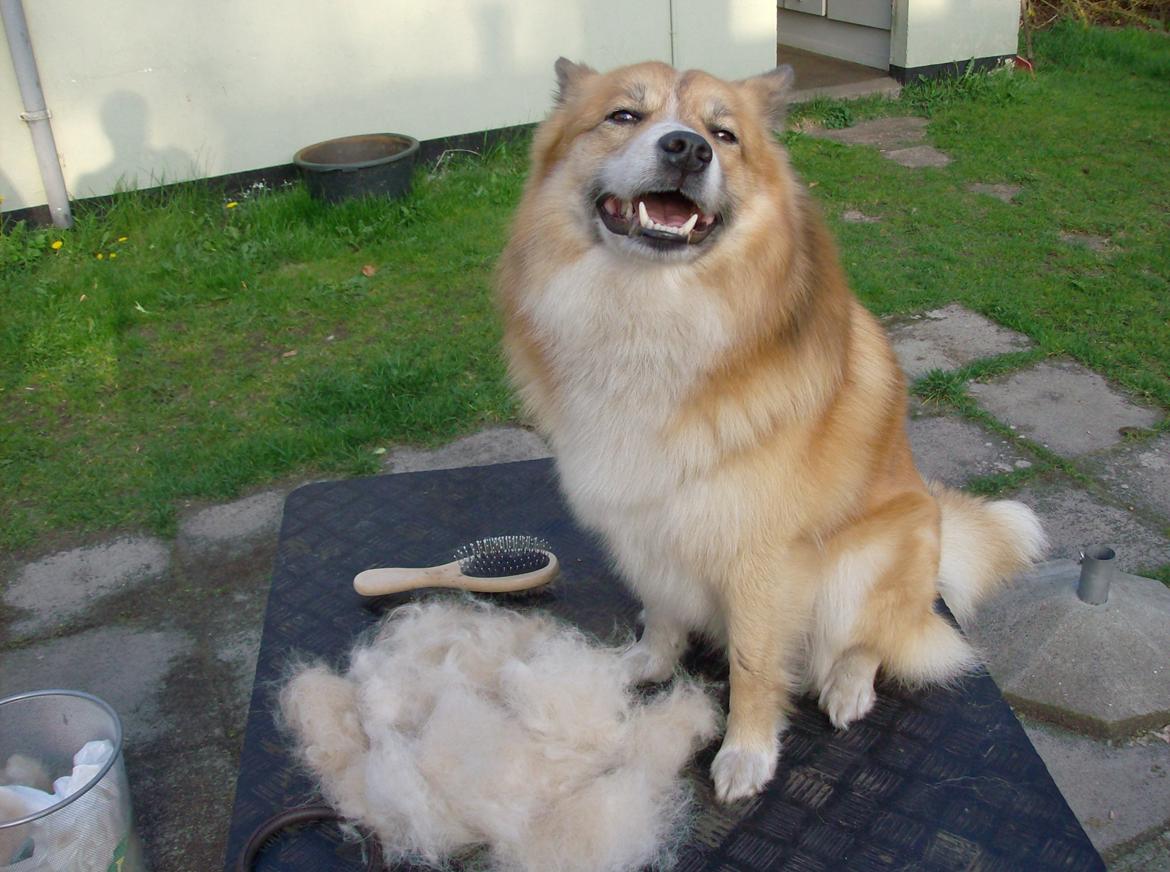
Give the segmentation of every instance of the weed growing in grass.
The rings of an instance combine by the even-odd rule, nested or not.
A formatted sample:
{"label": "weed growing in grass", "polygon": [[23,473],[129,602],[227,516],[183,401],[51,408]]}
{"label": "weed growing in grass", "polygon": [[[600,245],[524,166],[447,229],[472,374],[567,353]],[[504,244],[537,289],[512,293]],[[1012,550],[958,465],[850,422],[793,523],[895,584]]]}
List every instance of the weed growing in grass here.
{"label": "weed growing in grass", "polygon": [[824,127],[831,129],[841,129],[853,126],[855,122],[853,115],[848,106],[842,105],[829,107],[826,111],[823,122]]}
{"label": "weed growing in grass", "polygon": [[916,380],[912,387],[912,393],[926,403],[958,407],[964,404],[967,398],[965,386],[966,379],[957,371],[947,371],[935,369]]}
{"label": "weed growing in grass", "polygon": [[1005,473],[977,477],[968,481],[963,485],[963,489],[974,494],[990,498],[1000,497],[1016,491],[1038,477],[1041,473],[1042,467],[1035,465],[1028,468],[1016,470]]}
{"label": "weed growing in grass", "polygon": [[19,272],[29,267],[44,257],[60,251],[64,245],[61,232],[40,228],[30,228],[24,221],[16,223],[9,233],[0,234],[0,279],[6,276],[13,278]]}

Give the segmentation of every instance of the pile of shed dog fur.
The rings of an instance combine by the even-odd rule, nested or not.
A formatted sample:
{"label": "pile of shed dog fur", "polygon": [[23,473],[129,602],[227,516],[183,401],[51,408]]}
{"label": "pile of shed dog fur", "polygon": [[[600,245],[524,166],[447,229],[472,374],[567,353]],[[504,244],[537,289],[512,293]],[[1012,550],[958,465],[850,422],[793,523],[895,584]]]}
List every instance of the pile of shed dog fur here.
{"label": "pile of shed dog fur", "polygon": [[387,861],[406,858],[437,865],[471,856],[493,869],[555,872],[628,870],[669,863],[685,830],[690,793],[678,773],[697,748],[718,734],[718,712],[709,694],[697,684],[680,678],[667,690],[643,702],[630,689],[618,650],[592,644],[580,632],[544,614],[522,614],[476,602],[445,599],[401,607],[389,616],[371,640],[357,645],[344,675],[321,665],[299,667],[280,693],[280,709],[299,756],[336,810],[380,839]]}

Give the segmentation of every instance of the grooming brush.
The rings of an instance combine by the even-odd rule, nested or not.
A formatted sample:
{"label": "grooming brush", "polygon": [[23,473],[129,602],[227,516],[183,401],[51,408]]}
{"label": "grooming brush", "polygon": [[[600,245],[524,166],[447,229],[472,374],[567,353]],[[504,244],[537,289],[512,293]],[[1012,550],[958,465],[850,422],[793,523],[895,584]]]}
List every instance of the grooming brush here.
{"label": "grooming brush", "polygon": [[558,574],[559,564],[548,543],[537,537],[510,535],[482,539],[463,546],[455,552],[452,562],[439,566],[418,568],[374,568],[358,573],[353,582],[355,590],[363,596],[379,596],[422,588],[452,588],[485,593],[502,593],[522,591],[548,584]]}

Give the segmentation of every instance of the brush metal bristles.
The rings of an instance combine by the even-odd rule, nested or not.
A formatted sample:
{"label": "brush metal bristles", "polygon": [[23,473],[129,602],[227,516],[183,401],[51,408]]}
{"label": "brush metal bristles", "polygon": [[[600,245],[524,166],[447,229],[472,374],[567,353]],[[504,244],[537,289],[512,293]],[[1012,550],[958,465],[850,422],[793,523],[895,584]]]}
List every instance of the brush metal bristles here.
{"label": "brush metal bristles", "polygon": [[519,535],[507,535],[478,540],[460,547],[454,554],[454,559],[460,561],[460,570],[467,576],[485,578],[497,578],[522,574],[538,570],[548,565],[551,548],[548,542],[538,537]]}

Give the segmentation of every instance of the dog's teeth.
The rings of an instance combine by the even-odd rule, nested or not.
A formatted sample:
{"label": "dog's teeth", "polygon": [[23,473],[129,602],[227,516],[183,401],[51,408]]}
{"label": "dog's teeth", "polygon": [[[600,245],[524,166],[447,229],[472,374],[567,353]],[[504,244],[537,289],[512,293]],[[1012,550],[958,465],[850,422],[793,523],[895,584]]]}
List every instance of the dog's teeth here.
{"label": "dog's teeth", "polygon": [[652,226],[654,230],[669,233],[675,235],[683,235],[683,228],[658,223],[654,222]]}
{"label": "dog's teeth", "polygon": [[639,201],[638,203],[639,221],[642,227],[648,229],[652,228],[654,224],[649,217],[644,201]]}
{"label": "dog's teeth", "polygon": [[689,237],[691,232],[696,225],[699,219],[699,215],[695,212],[690,218],[677,232],[681,235]]}
{"label": "dog's teeth", "polygon": [[626,201],[622,200],[622,214],[624,219],[628,220],[633,217],[633,205],[631,201]]}

